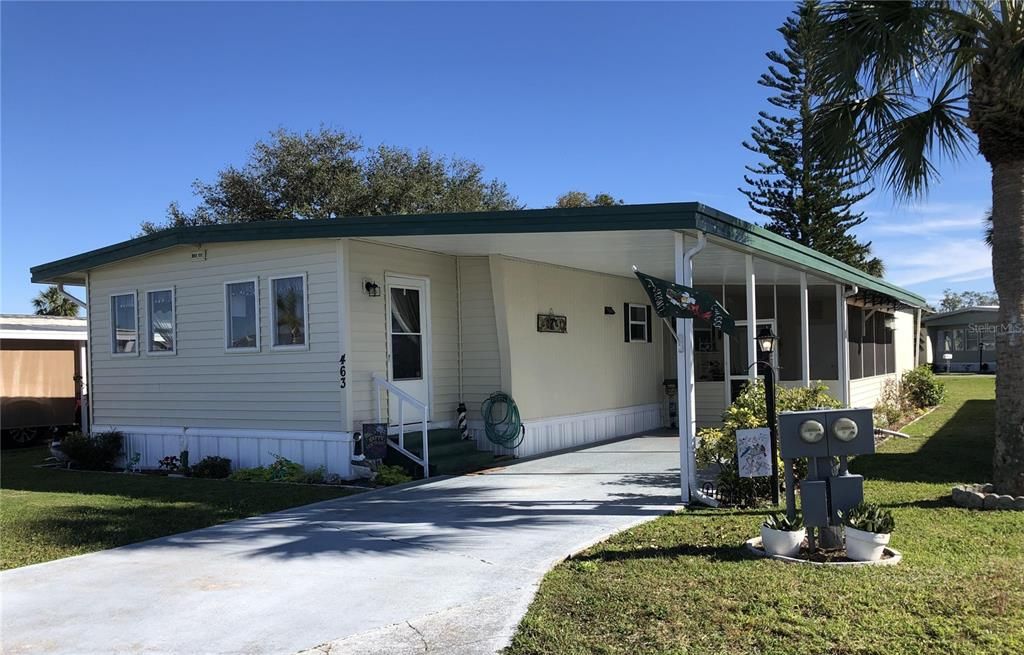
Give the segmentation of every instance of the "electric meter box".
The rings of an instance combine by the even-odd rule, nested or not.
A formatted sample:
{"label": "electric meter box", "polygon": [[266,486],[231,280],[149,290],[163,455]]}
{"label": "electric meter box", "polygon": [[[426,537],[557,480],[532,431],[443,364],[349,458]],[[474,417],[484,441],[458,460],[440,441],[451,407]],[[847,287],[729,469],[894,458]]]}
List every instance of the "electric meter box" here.
{"label": "electric meter box", "polygon": [[779,417],[779,436],[780,454],[785,459],[843,456],[874,453],[873,417],[871,408],[847,408],[843,409],[813,410],[781,413]]}

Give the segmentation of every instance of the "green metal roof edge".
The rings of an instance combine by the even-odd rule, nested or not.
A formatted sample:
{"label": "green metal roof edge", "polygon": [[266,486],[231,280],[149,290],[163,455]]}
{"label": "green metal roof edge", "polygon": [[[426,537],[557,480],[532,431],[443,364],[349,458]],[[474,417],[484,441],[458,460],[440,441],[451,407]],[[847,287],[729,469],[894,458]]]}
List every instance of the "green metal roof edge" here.
{"label": "green metal roof edge", "polygon": [[778,257],[827,274],[860,287],[888,295],[912,306],[925,307],[928,303],[923,297],[884,280],[866,273],[854,267],[753,224],[726,213],[704,205],[699,204],[696,229],[724,238],[757,251]]}
{"label": "green metal roof edge", "polygon": [[698,229],[779,258],[797,263],[851,283],[886,294],[913,305],[924,306],[927,302],[919,296],[743,220],[699,203],[688,202],[559,209],[544,209],[417,215],[347,217],[338,219],[241,223],[173,228],[33,267],[31,271],[32,282],[66,281],[69,274],[180,245],[241,241],[318,238],[466,234],[607,231],[631,229]]}

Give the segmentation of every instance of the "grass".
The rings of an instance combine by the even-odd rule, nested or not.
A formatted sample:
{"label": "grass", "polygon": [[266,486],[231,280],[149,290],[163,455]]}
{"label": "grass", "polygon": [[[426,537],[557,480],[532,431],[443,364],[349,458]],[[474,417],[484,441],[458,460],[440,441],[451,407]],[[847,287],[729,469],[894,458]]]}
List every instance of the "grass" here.
{"label": "grass", "polygon": [[48,455],[46,447],[4,451],[0,463],[0,568],[7,569],[119,546],[350,494],[352,489],[269,483],[253,483],[218,480],[187,479],[44,469],[33,467]]}
{"label": "grass", "polygon": [[898,522],[891,544],[905,554],[897,567],[872,567],[841,570],[748,558],[741,543],[757,533],[762,517],[759,511],[709,509],[684,512],[661,518],[620,534],[559,565],[548,574],[506,654],[697,654],[874,653],[883,654],[1024,653],[1024,512],[977,512],[954,507],[948,498],[952,484],[986,481],[990,474],[994,405],[994,380],[990,377],[944,378],[949,392],[945,404],[905,430],[915,438],[890,440],[874,455],[855,459],[850,468],[866,476],[866,499],[892,508]]}

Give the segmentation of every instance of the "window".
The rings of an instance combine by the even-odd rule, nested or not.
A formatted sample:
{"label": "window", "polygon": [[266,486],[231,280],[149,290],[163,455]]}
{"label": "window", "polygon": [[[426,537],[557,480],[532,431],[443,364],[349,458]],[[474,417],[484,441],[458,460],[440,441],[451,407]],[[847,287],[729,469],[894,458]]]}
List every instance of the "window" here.
{"label": "window", "polygon": [[235,352],[258,352],[260,346],[259,331],[259,307],[258,288],[256,279],[225,283],[225,301],[226,313],[225,320],[226,342],[225,346],[228,351]]}
{"label": "window", "polygon": [[138,332],[137,328],[136,295],[133,291],[132,293],[112,295],[110,299],[111,307],[111,353],[116,354],[137,354],[137,340]]}
{"label": "window", "polygon": [[147,352],[153,354],[174,354],[176,345],[174,306],[174,294],[173,289],[168,289],[147,292]]}
{"label": "window", "polygon": [[288,276],[270,279],[270,288],[272,343],[273,348],[307,348],[306,285],[306,275]]}
{"label": "window", "polygon": [[628,303],[624,305],[625,315],[625,341],[630,343],[637,342],[652,342],[651,325],[651,307],[647,305],[630,304]]}

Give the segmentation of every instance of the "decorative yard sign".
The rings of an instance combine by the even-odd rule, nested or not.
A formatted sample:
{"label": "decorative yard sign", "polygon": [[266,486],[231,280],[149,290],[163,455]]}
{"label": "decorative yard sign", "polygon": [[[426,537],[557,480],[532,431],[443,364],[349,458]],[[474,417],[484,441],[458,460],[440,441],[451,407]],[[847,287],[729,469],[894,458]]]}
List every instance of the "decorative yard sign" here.
{"label": "decorative yard sign", "polygon": [[740,477],[768,477],[772,476],[771,453],[771,440],[769,428],[740,429],[736,431],[737,452]]}
{"label": "decorative yard sign", "polygon": [[567,320],[566,316],[556,315],[552,313],[546,314],[537,314],[537,332],[560,333],[567,333]]}
{"label": "decorative yard sign", "polygon": [[689,319],[698,318],[708,322],[714,327],[731,336],[734,332],[735,324],[733,319],[711,294],[706,292],[670,282],[633,270],[640,280],[651,301],[658,316],[664,319],[671,318]]}
{"label": "decorative yard sign", "polygon": [[387,454],[388,427],[387,423],[363,423],[362,428],[363,452],[366,459],[371,460],[381,460],[385,458]]}

